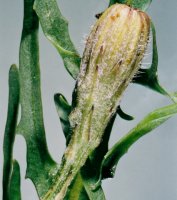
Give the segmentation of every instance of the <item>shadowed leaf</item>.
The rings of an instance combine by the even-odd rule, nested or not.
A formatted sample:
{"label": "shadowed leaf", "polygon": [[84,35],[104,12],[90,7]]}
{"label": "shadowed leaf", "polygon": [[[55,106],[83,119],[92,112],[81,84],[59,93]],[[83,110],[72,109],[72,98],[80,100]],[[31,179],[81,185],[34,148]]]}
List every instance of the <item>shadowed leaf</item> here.
{"label": "shadowed leaf", "polygon": [[120,106],[118,106],[117,111],[117,113],[121,118],[129,121],[134,119],[134,117],[127,114],[122,110]]}

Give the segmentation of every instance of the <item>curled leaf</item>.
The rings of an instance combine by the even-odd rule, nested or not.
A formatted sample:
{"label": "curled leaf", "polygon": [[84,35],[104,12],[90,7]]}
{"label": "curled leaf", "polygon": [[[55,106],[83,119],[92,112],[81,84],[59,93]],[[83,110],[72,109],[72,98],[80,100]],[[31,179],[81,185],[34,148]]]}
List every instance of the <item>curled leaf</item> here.
{"label": "curled leaf", "polygon": [[120,106],[118,106],[117,111],[117,113],[121,118],[129,121],[134,119],[134,117],[127,114],[122,110]]}

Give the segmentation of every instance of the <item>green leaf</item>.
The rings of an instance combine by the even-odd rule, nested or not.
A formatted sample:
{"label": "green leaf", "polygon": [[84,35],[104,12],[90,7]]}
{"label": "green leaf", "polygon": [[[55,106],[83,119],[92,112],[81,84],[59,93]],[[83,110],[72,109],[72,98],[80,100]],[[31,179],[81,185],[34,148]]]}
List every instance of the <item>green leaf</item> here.
{"label": "green leaf", "polygon": [[20,167],[17,161],[15,159],[13,162],[13,168],[11,178],[10,186],[9,191],[10,189],[9,194],[9,200],[21,200],[21,192],[20,187],[21,183],[20,178]]}
{"label": "green leaf", "polygon": [[150,68],[146,69],[140,69],[138,75],[134,77],[133,82],[134,83],[140,84],[153,90],[161,94],[168,96],[175,102],[175,101],[172,95],[169,94],[159,83],[157,72],[158,66],[158,53],[156,41],[156,33],[155,28],[152,22],[151,23],[152,34],[153,40],[153,50],[152,63]]}
{"label": "green leaf", "polygon": [[9,72],[9,92],[8,111],[6,125],[5,130],[3,148],[4,156],[3,175],[3,200],[8,200],[9,198],[9,189],[11,177],[12,170],[13,150],[13,146],[15,138],[15,133],[18,115],[19,97],[19,77],[17,67],[14,65],[12,65]]}
{"label": "green leaf", "polygon": [[63,17],[58,7],[56,0],[35,0],[34,7],[35,10],[39,18],[43,31],[45,35],[49,40],[56,48],[61,56],[64,62],[64,64],[67,70],[74,79],[76,79],[79,72],[80,64],[80,57],[73,44],[70,38],[68,28],[68,24],[67,20]]}
{"label": "green leaf", "polygon": [[109,6],[110,6],[116,3],[126,4],[134,8],[141,9],[139,10],[146,11],[150,5],[152,1],[153,0],[110,0]]}
{"label": "green leaf", "polygon": [[57,112],[59,116],[63,131],[67,142],[66,141],[67,145],[69,141],[71,136],[71,129],[69,119],[69,115],[71,111],[71,107],[68,103],[65,97],[61,94],[55,94],[54,97],[55,104],[56,106]]}
{"label": "green leaf", "polygon": [[40,197],[50,188],[52,180],[52,175],[57,167],[58,167],[49,154],[46,142],[44,125],[43,118],[43,114],[41,98],[40,81],[39,55],[38,36],[38,19],[36,14],[33,9],[34,0],[24,0],[24,18],[22,35],[20,49],[20,53],[19,57],[20,61],[19,67],[20,87],[21,119],[18,128],[18,133],[22,134],[26,140],[27,148],[27,166],[26,177],[31,179],[35,186]]}
{"label": "green leaf", "polygon": [[102,164],[102,178],[113,177],[115,173],[116,167],[120,159],[136,141],[140,139],[140,138],[159,126],[171,117],[177,114],[177,104],[173,104],[159,109],[157,109],[149,114],[134,128],[111,148],[105,156],[103,161]]}

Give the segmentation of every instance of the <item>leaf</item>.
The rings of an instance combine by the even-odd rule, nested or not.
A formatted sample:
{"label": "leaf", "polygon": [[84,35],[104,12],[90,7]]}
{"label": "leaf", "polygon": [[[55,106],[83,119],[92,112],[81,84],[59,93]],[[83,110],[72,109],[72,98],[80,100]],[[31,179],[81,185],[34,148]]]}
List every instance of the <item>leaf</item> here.
{"label": "leaf", "polygon": [[74,79],[76,79],[79,72],[80,64],[80,57],[73,44],[70,38],[68,28],[68,24],[67,20],[63,17],[58,7],[56,0],[35,0],[34,7],[35,10],[39,18],[43,31],[45,35],[49,40],[56,48],[61,56],[64,62],[64,64],[67,70]]}
{"label": "leaf", "polygon": [[102,178],[104,178],[113,177],[115,173],[116,167],[120,159],[129,149],[133,144],[143,136],[145,135],[154,129],[159,126],[171,117],[177,114],[177,104],[173,104],[159,109],[157,109],[149,114],[134,128],[111,148],[105,156],[103,161],[102,164]]}
{"label": "leaf", "polygon": [[56,106],[57,112],[59,116],[63,131],[67,142],[66,141],[67,145],[69,141],[71,136],[71,129],[69,119],[69,115],[71,111],[71,107],[68,103],[64,96],[61,94],[55,94],[54,97],[55,104]]}
{"label": "leaf", "polygon": [[52,179],[51,173],[55,172],[57,167],[58,167],[49,154],[46,142],[44,125],[43,118],[43,114],[41,98],[40,81],[39,55],[38,36],[38,19],[33,9],[33,0],[24,0],[24,18],[22,35],[20,49],[20,62],[19,66],[20,86],[21,84],[20,91],[21,115],[20,123],[18,127],[18,133],[22,134],[26,140],[27,148],[27,166],[26,177],[31,179],[35,186],[40,197],[49,189],[51,185]]}
{"label": "leaf", "polygon": [[127,114],[122,110],[120,106],[118,106],[117,111],[117,113],[121,118],[129,121],[134,119],[135,118]]}
{"label": "leaf", "polygon": [[152,1],[153,0],[110,0],[109,6],[110,6],[116,3],[126,4],[133,7],[134,8],[139,9],[143,11],[146,11],[150,5]]}
{"label": "leaf", "polygon": [[3,148],[4,156],[3,175],[3,200],[8,200],[9,198],[9,189],[11,177],[12,169],[13,149],[14,142],[15,138],[15,133],[18,115],[19,97],[19,77],[17,67],[14,65],[12,65],[9,72],[9,92],[8,111],[6,125],[5,130]]}
{"label": "leaf", "polygon": [[18,163],[15,159],[13,162],[13,169],[11,178],[10,187],[9,196],[9,200],[21,200],[21,192],[20,187],[21,183],[20,178],[20,168]]}
{"label": "leaf", "polygon": [[153,90],[161,94],[168,96],[175,102],[175,101],[172,95],[169,94],[159,83],[157,72],[158,66],[158,53],[156,41],[156,33],[155,28],[152,22],[151,21],[151,25],[153,40],[153,51],[152,64],[150,68],[146,69],[140,69],[139,72],[138,76],[135,76],[133,80],[133,84],[134,83],[140,84],[146,87],[148,87]]}

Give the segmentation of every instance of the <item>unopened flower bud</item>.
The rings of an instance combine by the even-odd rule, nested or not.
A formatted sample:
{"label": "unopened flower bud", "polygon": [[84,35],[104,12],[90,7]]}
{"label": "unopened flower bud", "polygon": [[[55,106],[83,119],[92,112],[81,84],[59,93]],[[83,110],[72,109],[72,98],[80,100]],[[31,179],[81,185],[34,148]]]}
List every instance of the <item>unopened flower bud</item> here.
{"label": "unopened flower bud", "polygon": [[[106,10],[96,23],[88,37],[81,65],[81,69],[76,86],[76,95],[77,101],[76,106],[70,117],[72,124],[74,124],[75,118],[80,119],[75,126],[81,124],[83,130],[80,129],[82,137],[86,139],[87,134],[87,141],[94,140],[100,143],[100,139],[111,117],[116,111],[117,106],[119,105],[121,96],[132,79],[138,70],[145,51],[147,46],[150,29],[150,20],[146,13],[122,4],[115,4]],[[80,116],[76,115],[80,112]]]}
{"label": "unopened flower bud", "polygon": [[54,188],[57,195],[55,199],[63,199],[67,189],[71,182],[93,151],[100,143],[106,127],[108,124],[112,116],[116,111],[123,93],[133,77],[137,73],[147,45],[150,29],[150,19],[146,14],[140,11],[121,4],[115,4],[106,10],[94,26],[88,38],[82,60],[80,73],[78,77],[75,89],[74,95],[73,109],[69,117],[73,132],[69,143],[64,155],[60,171],[61,175],[56,183]]}

